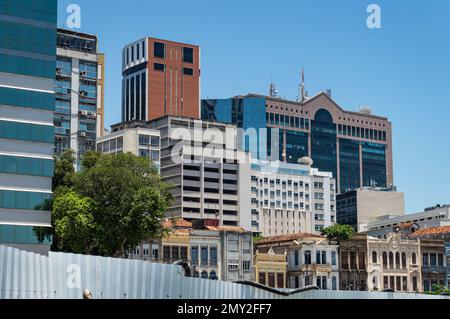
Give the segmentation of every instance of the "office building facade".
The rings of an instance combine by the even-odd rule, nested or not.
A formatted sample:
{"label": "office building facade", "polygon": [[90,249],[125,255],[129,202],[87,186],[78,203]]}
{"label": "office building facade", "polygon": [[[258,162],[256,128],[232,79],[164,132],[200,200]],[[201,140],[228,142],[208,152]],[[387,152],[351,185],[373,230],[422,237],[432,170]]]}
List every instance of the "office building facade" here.
{"label": "office building facade", "polygon": [[122,54],[123,58],[122,72],[123,76],[122,89],[122,121],[126,122],[135,120],[148,121],[169,115],[194,118],[200,118],[200,50],[198,46],[147,37],[130,44],[125,47]]}
{"label": "office building facade", "polygon": [[405,215],[404,193],[398,192],[392,189],[370,188],[367,187],[358,189],[345,193],[337,195],[337,223],[346,225],[350,225],[358,232],[365,231],[369,223],[374,222],[383,216],[401,217]]}
{"label": "office building facade", "polygon": [[251,170],[251,193],[252,229],[254,233],[265,237],[301,233],[313,233],[319,235],[323,229],[336,224],[336,183],[329,172],[320,172],[308,165],[290,164],[279,162],[268,163],[257,160],[252,160]]}
{"label": "office building facade", "polygon": [[[256,129],[254,141],[244,141],[246,150],[251,151],[254,158],[263,159],[272,155],[275,147],[279,155],[279,160],[289,163],[297,163],[298,159],[306,156],[312,158],[315,167],[322,171],[333,173],[333,177],[337,179],[337,189],[338,193],[366,186],[389,187],[393,185],[392,133],[392,126],[387,118],[373,115],[370,110],[364,109],[360,112],[353,112],[345,111],[338,105],[325,93],[320,93],[300,103],[254,94],[227,99],[209,100],[202,100],[202,119],[234,124],[243,129]],[[279,138],[273,141],[271,132],[274,128],[280,130]],[[267,133],[259,133],[262,128]]]}
{"label": "office building facade", "polygon": [[56,104],[54,120],[55,130],[55,147],[54,152],[57,156],[67,149],[72,149],[75,153],[78,169],[80,159],[86,151],[95,150],[95,144],[97,137],[103,136],[104,128],[104,55],[98,52],[98,41],[97,36],[58,28],[57,41],[57,56],[55,90],[56,96]]}
{"label": "office building facade", "polygon": [[[189,221],[209,219],[220,220],[219,226],[236,226],[251,231],[250,192],[250,155],[237,150],[236,145],[219,143],[215,144],[212,139],[214,134],[219,134],[222,138],[228,130],[235,131],[235,126],[226,124],[209,122],[196,119],[168,116],[148,122],[130,122],[120,123],[111,127],[113,132],[133,127],[143,127],[160,131],[161,137],[160,173],[163,180],[172,186],[171,191],[174,196],[172,206],[167,213],[167,217],[178,217]],[[223,151],[215,153],[210,149],[211,145]]]}
{"label": "office building facade", "polygon": [[106,154],[110,154],[131,153],[140,157],[148,158],[155,167],[159,170],[160,164],[160,131],[143,128],[131,128],[109,133],[97,139],[97,151]]}
{"label": "office building facade", "polygon": [[56,60],[56,42],[57,0],[34,1],[30,0],[17,1],[9,0],[0,0],[0,177],[0,244],[40,253],[48,253],[51,239],[38,240],[34,231],[35,227],[51,227],[51,212],[41,210],[39,205],[52,196],[52,180],[54,169],[52,153],[54,138],[53,113],[55,108],[54,75]]}

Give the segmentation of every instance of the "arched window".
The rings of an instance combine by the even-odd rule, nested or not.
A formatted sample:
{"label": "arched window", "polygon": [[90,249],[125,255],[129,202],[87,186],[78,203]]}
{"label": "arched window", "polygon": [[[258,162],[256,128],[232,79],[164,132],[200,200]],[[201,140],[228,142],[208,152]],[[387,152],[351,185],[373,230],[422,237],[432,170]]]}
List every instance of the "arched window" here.
{"label": "arched window", "polygon": [[387,258],[387,253],[385,252],[384,251],[382,255],[383,263],[383,267],[386,268],[387,268],[388,263]]}
{"label": "arched window", "polygon": [[195,271],[193,275],[194,278],[199,278],[199,272],[197,271]]}
{"label": "arched window", "polygon": [[402,254],[402,269],[406,269],[407,267],[406,257],[406,253],[404,251]]}
{"label": "arched window", "polygon": [[417,257],[416,253],[412,253],[412,264],[416,265],[417,263]]}
{"label": "arched window", "polygon": [[211,271],[209,275],[209,279],[214,280],[218,280],[218,279],[217,275],[215,271]]}
{"label": "arched window", "polygon": [[389,268],[393,269],[394,267],[394,255],[391,251],[389,254]]}
{"label": "arched window", "polygon": [[201,276],[202,279],[208,279],[208,273],[206,271],[202,271]]}
{"label": "arched window", "polygon": [[396,252],[395,257],[395,264],[397,265],[395,265],[397,269],[400,269],[401,268],[400,259],[400,253],[398,252]]}
{"label": "arched window", "polygon": [[333,123],[333,119],[331,115],[328,111],[324,109],[319,109],[315,115],[315,121],[325,123]]}
{"label": "arched window", "polygon": [[377,253],[374,251],[373,250],[372,257],[372,263],[376,263],[378,262]]}

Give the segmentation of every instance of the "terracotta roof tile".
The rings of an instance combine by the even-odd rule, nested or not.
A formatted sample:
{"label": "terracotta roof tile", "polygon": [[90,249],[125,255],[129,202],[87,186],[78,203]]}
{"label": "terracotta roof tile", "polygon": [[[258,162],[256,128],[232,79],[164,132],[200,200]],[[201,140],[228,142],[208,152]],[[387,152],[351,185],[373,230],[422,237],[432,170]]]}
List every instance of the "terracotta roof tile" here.
{"label": "terracotta roof tile", "polygon": [[449,234],[450,234],[450,226],[442,226],[440,227],[434,227],[422,229],[417,230],[417,231],[410,235],[416,237],[430,235]]}
{"label": "terracotta roof tile", "polygon": [[243,228],[234,226],[206,226],[206,229],[213,231],[223,231],[240,232],[246,232]]}
{"label": "terracotta roof tile", "polygon": [[322,239],[325,238],[325,237],[309,233],[300,233],[296,234],[284,235],[269,237],[265,238],[259,241],[258,240],[258,244],[263,244],[281,242],[285,242],[292,241],[300,239],[309,238],[318,238]]}
{"label": "terracotta roof tile", "polygon": [[192,223],[182,219],[177,219],[175,223],[174,223],[170,220],[166,220],[163,225],[166,228],[174,228],[179,227],[188,228],[192,228]]}

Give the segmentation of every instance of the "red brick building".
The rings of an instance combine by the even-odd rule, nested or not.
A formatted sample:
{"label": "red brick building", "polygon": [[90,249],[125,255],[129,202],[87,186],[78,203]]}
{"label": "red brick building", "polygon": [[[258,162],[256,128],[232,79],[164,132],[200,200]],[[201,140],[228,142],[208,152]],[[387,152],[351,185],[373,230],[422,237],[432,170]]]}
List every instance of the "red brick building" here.
{"label": "red brick building", "polygon": [[200,50],[199,46],[146,37],[128,45],[123,50],[122,72],[123,76],[122,93],[122,121],[131,121],[135,120],[148,121],[168,115],[196,118],[200,118]]}

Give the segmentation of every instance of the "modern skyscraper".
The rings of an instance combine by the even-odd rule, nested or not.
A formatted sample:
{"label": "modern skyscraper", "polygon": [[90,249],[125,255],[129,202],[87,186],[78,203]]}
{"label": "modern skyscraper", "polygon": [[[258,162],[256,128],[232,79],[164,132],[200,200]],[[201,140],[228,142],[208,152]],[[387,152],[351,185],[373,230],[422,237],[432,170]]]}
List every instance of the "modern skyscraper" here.
{"label": "modern skyscraper", "polygon": [[[255,138],[251,141],[245,140],[244,149],[252,153],[252,157],[262,159],[273,152],[274,148],[279,148],[279,160],[289,163],[297,163],[298,159],[307,156],[313,159],[315,168],[325,172],[332,172],[337,181],[338,193],[366,186],[388,187],[393,185],[392,130],[392,126],[387,118],[373,115],[367,107],[358,112],[345,111],[330,98],[329,94],[320,93],[302,102],[295,102],[267,96],[253,94],[226,99],[202,101],[202,119],[234,124],[245,130],[255,128],[256,132],[246,135]],[[271,141],[272,129],[280,129],[279,140]],[[267,133],[262,135],[259,129],[267,129]]]}
{"label": "modern skyscraper", "polygon": [[148,121],[168,115],[195,118],[200,118],[200,50],[198,46],[146,37],[128,45],[123,50],[123,69],[122,112],[122,121],[126,122],[136,120]]}
{"label": "modern skyscraper", "polygon": [[87,150],[95,150],[96,138],[102,136],[104,131],[104,55],[98,52],[98,41],[97,36],[68,30],[58,29],[57,38],[57,57],[55,91],[56,95],[56,105],[54,123],[56,128],[55,149],[55,154],[59,154],[69,148],[74,150],[78,161]]}
{"label": "modern skyscraper", "polygon": [[54,84],[54,74],[56,58],[56,42],[57,0],[20,0],[0,0],[0,244],[43,253],[49,250],[50,241],[46,239],[42,242],[36,238],[34,227],[51,227],[51,214],[47,211],[40,210],[38,206],[52,196],[52,181],[54,164],[52,154],[54,139],[53,112],[55,107]]}

